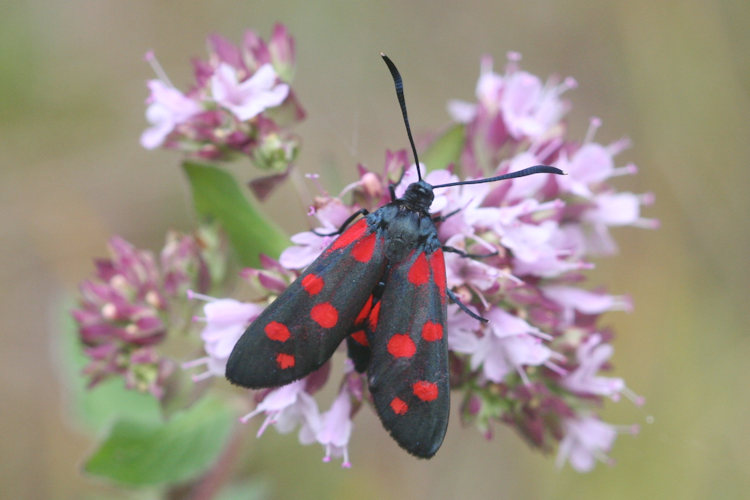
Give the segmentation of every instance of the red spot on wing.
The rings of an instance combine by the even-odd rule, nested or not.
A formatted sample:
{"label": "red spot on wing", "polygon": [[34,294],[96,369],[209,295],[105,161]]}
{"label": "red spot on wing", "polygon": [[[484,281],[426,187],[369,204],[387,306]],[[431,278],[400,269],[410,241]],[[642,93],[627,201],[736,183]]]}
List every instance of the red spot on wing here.
{"label": "red spot on wing", "polygon": [[429,267],[424,252],[420,252],[417,258],[409,269],[408,276],[408,281],[417,286],[427,283],[429,279]]}
{"label": "red spot on wing", "polygon": [[432,401],[436,399],[438,395],[438,388],[436,384],[426,381],[419,381],[413,384],[413,393],[420,399],[427,402]]}
{"label": "red spot on wing", "polygon": [[378,302],[372,309],[368,318],[370,330],[374,331],[377,329],[377,325],[379,317],[381,302]]}
{"label": "red spot on wing", "polygon": [[295,366],[295,359],[293,355],[283,353],[279,353],[276,357],[277,364],[282,370],[290,368]]}
{"label": "red spot on wing", "polygon": [[272,321],[265,326],[264,330],[268,338],[275,341],[285,342],[290,336],[290,332],[287,327],[283,324],[275,321]]}
{"label": "red spot on wing", "polygon": [[353,225],[336,239],[330,247],[329,246],[328,252],[346,247],[354,241],[360,238],[367,229],[367,224],[365,219],[361,219]]}
{"label": "red spot on wing", "polygon": [[356,242],[351,252],[351,254],[355,260],[364,263],[370,260],[374,251],[376,241],[376,237],[375,233],[372,233]]}
{"label": "red spot on wing", "polygon": [[366,336],[366,334],[364,330],[359,330],[351,334],[351,336],[355,341],[361,345],[366,346],[368,346],[368,342]]}
{"label": "red spot on wing", "polygon": [[370,312],[372,305],[373,297],[371,294],[366,303],[354,321],[354,325],[360,324],[364,322]]}
{"label": "red spot on wing", "polygon": [[306,290],[308,294],[313,295],[319,293],[322,289],[324,285],[324,281],[321,277],[311,273],[305,276],[302,280],[302,287]]}
{"label": "red spot on wing", "polygon": [[444,302],[446,299],[445,295],[446,287],[446,273],[443,252],[439,247],[430,257],[430,265],[434,279],[441,293],[441,298]]}
{"label": "red spot on wing", "polygon": [[327,302],[313,306],[310,313],[311,318],[323,328],[330,328],[336,325],[338,318],[338,312],[334,306]]}
{"label": "red spot on wing", "polygon": [[421,334],[423,339],[427,341],[436,341],[442,339],[443,335],[443,328],[442,324],[428,321],[423,326]]}
{"label": "red spot on wing", "polygon": [[390,404],[391,409],[398,415],[404,415],[408,410],[408,406],[406,402],[397,397],[394,397]]}
{"label": "red spot on wing", "polygon": [[413,356],[416,351],[416,346],[409,336],[405,334],[394,334],[389,340],[387,346],[388,353],[397,358],[403,357],[407,358]]}

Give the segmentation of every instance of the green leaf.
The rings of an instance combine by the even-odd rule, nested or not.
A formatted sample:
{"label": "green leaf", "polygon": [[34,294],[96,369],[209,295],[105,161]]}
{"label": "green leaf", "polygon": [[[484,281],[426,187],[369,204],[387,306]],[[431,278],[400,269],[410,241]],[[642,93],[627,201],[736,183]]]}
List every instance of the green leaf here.
{"label": "green leaf", "polygon": [[181,482],[196,476],[206,470],[214,463],[225,446],[230,434],[233,419],[232,414],[226,406],[211,398],[206,398],[189,409],[174,416],[170,421],[160,424],[148,423],[135,420],[121,420],[116,423],[106,439],[84,466],[88,473],[133,486],[139,486]]}
{"label": "green leaf", "polygon": [[458,124],[450,128],[430,145],[423,155],[422,161],[426,166],[429,171],[434,170],[447,168],[450,164],[457,164],[464,146],[466,138],[464,125]]}
{"label": "green leaf", "polygon": [[201,215],[218,221],[225,230],[242,266],[258,266],[260,252],[275,257],[289,245],[289,238],[283,231],[265,217],[244,195],[231,175],[220,168],[192,161],[184,161],[183,166],[191,186],[196,211]]}

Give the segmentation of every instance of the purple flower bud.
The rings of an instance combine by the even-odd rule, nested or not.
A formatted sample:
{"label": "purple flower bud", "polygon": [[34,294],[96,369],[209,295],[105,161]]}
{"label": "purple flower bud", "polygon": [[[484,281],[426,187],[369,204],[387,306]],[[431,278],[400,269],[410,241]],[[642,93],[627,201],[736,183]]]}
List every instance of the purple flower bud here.
{"label": "purple flower bud", "polygon": [[295,61],[295,42],[284,25],[277,23],[274,27],[268,47],[271,62],[282,81],[289,83],[292,81],[293,77]]}
{"label": "purple flower bud", "polygon": [[189,287],[193,287],[200,292],[207,292],[211,284],[210,271],[200,242],[196,237],[189,235],[183,235],[171,231],[167,236],[167,241],[160,255],[160,261],[164,276],[164,288],[166,293],[173,297],[183,296]]}
{"label": "purple flower bud", "polygon": [[259,37],[253,30],[247,30],[244,35],[241,47],[247,61],[248,61],[249,70],[254,71],[261,66],[271,62],[271,58],[270,53],[266,44],[261,37]]}
{"label": "purple flower bud", "polygon": [[211,279],[201,251],[193,237],[171,233],[162,254],[160,270],[152,253],[139,250],[123,239],[114,236],[109,243],[111,258],[96,260],[97,279],[84,281],[80,286],[81,294],[80,307],[71,312],[78,325],[80,338],[91,361],[85,369],[92,386],[110,376],[124,376],[128,388],[151,393],[157,397],[163,395],[163,385],[173,370],[173,362],[160,356],[158,348],[167,335],[168,314],[181,288],[191,286],[205,286]]}

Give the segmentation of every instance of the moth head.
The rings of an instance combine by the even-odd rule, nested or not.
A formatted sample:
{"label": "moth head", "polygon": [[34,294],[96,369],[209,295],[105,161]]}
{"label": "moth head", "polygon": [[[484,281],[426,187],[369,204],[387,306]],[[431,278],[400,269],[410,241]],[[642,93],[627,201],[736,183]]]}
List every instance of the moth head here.
{"label": "moth head", "polygon": [[422,180],[409,185],[402,199],[406,204],[410,208],[417,211],[428,212],[431,204],[434,199],[433,186]]}

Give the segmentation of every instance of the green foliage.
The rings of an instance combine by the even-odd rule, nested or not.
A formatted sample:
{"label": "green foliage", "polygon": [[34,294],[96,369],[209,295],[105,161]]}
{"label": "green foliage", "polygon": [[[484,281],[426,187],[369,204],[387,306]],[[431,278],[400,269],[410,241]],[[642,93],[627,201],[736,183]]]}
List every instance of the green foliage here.
{"label": "green foliage", "polygon": [[225,446],[232,427],[232,414],[225,405],[211,398],[205,398],[191,408],[177,414],[169,421],[162,423],[152,423],[129,419],[122,419],[115,423],[106,439],[85,464],[85,470],[89,473],[132,486],[153,485],[185,481],[203,472],[214,463]]}
{"label": "green foliage", "polygon": [[277,226],[267,219],[244,195],[231,175],[220,168],[188,160],[183,163],[183,168],[188,178],[192,191],[195,208],[199,215],[218,221],[225,231],[241,265],[255,267],[259,266],[258,254],[263,253],[275,257],[289,244],[289,239]]}
{"label": "green foliage", "polygon": [[432,143],[422,156],[421,160],[426,166],[429,171],[443,169],[447,168],[450,164],[457,164],[466,140],[465,131],[465,126],[458,124],[450,128]]}

